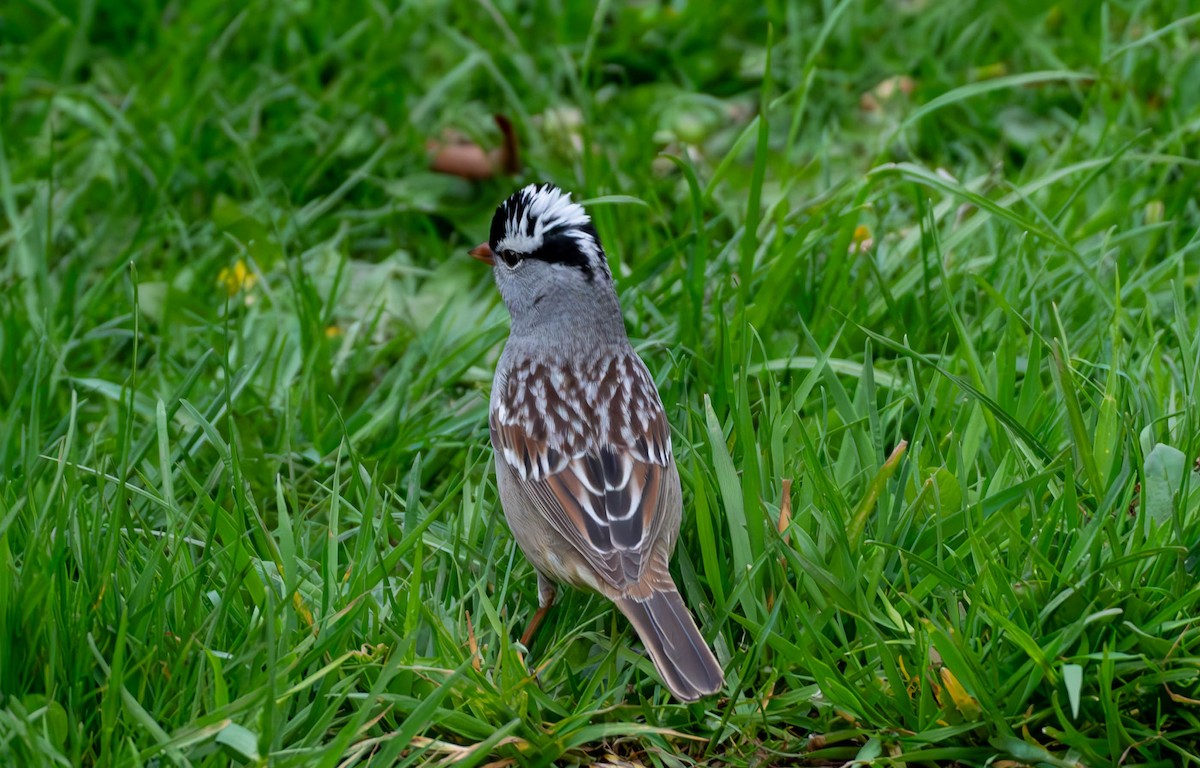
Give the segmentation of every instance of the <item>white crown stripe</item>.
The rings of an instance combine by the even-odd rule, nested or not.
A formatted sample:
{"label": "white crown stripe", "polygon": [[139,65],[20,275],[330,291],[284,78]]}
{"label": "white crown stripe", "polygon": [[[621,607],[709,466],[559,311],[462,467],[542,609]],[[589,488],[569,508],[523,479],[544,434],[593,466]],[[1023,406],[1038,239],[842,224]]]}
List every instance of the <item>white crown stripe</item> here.
{"label": "white crown stripe", "polygon": [[[531,184],[520,190],[521,204],[514,207],[505,223],[505,233],[496,245],[498,249],[524,254],[532,253],[542,246],[546,233],[561,228],[576,230],[591,223],[590,218],[582,206],[572,201],[570,194],[552,186],[542,186]],[[581,246],[589,248],[589,257],[594,246],[592,239],[586,232],[578,231],[571,234]]]}

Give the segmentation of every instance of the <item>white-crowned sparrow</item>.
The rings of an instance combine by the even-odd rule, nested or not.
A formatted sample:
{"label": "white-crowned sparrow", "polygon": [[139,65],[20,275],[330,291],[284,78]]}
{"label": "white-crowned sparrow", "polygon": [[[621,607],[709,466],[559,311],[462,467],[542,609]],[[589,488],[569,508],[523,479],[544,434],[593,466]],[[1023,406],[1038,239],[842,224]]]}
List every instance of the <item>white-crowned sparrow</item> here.
{"label": "white-crowned sparrow", "polygon": [[526,645],[554,598],[557,582],[593,590],[612,600],[637,631],[668,688],[680,700],[691,701],[722,688],[723,671],[700,633],[667,570],[681,523],[681,488],[671,446],[670,428],[651,375],[629,343],[606,257],[588,214],[556,186],[545,184],[524,187],[498,207],[491,224],[489,240],[471,251],[471,255],[493,266],[495,281],[511,316],[511,332],[495,372],[489,420],[501,502],[514,537],[539,575],[539,606],[522,640]]}

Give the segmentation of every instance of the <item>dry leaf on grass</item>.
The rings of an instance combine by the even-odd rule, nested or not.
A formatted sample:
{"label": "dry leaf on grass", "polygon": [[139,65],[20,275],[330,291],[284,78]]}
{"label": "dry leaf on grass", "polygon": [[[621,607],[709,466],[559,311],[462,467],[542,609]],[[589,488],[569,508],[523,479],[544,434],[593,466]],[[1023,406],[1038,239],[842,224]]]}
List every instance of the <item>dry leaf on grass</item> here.
{"label": "dry leaf on grass", "polygon": [[434,171],[473,180],[488,179],[500,174],[513,175],[521,168],[517,139],[513,125],[507,117],[498,114],[493,117],[503,136],[503,144],[498,148],[487,150],[458,134],[445,135],[442,140],[431,140],[426,147],[433,154],[429,165]]}

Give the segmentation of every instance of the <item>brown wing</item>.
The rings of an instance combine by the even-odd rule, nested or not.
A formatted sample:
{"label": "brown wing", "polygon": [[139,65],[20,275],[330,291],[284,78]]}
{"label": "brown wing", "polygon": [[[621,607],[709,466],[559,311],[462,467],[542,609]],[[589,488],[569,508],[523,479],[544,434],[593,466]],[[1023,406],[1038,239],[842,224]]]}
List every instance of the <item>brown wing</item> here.
{"label": "brown wing", "polygon": [[669,427],[652,380],[642,363],[632,351],[601,358],[576,373],[561,365],[518,360],[494,400],[489,424],[497,461],[505,461],[520,480],[519,486],[558,533],[579,551],[602,579],[618,589],[637,582],[649,561],[655,536],[664,517],[663,505],[672,497],[665,484],[673,481]]}

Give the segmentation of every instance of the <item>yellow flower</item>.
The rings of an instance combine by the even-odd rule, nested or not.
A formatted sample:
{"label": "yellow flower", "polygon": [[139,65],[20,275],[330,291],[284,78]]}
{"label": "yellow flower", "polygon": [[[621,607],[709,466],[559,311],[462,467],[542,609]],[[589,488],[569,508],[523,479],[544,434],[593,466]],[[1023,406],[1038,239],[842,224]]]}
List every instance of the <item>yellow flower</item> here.
{"label": "yellow flower", "polygon": [[341,336],[343,331],[336,325],[331,325],[326,327],[324,331],[326,338],[333,339]]}
{"label": "yellow flower", "polygon": [[257,281],[257,275],[248,268],[244,260],[239,260],[231,267],[225,267],[220,270],[217,281],[218,286],[224,287],[230,297],[236,296],[239,292],[251,290]]}
{"label": "yellow flower", "polygon": [[852,238],[852,242],[848,248],[849,254],[864,253],[870,250],[874,244],[872,233],[868,226],[860,224],[855,229]]}

